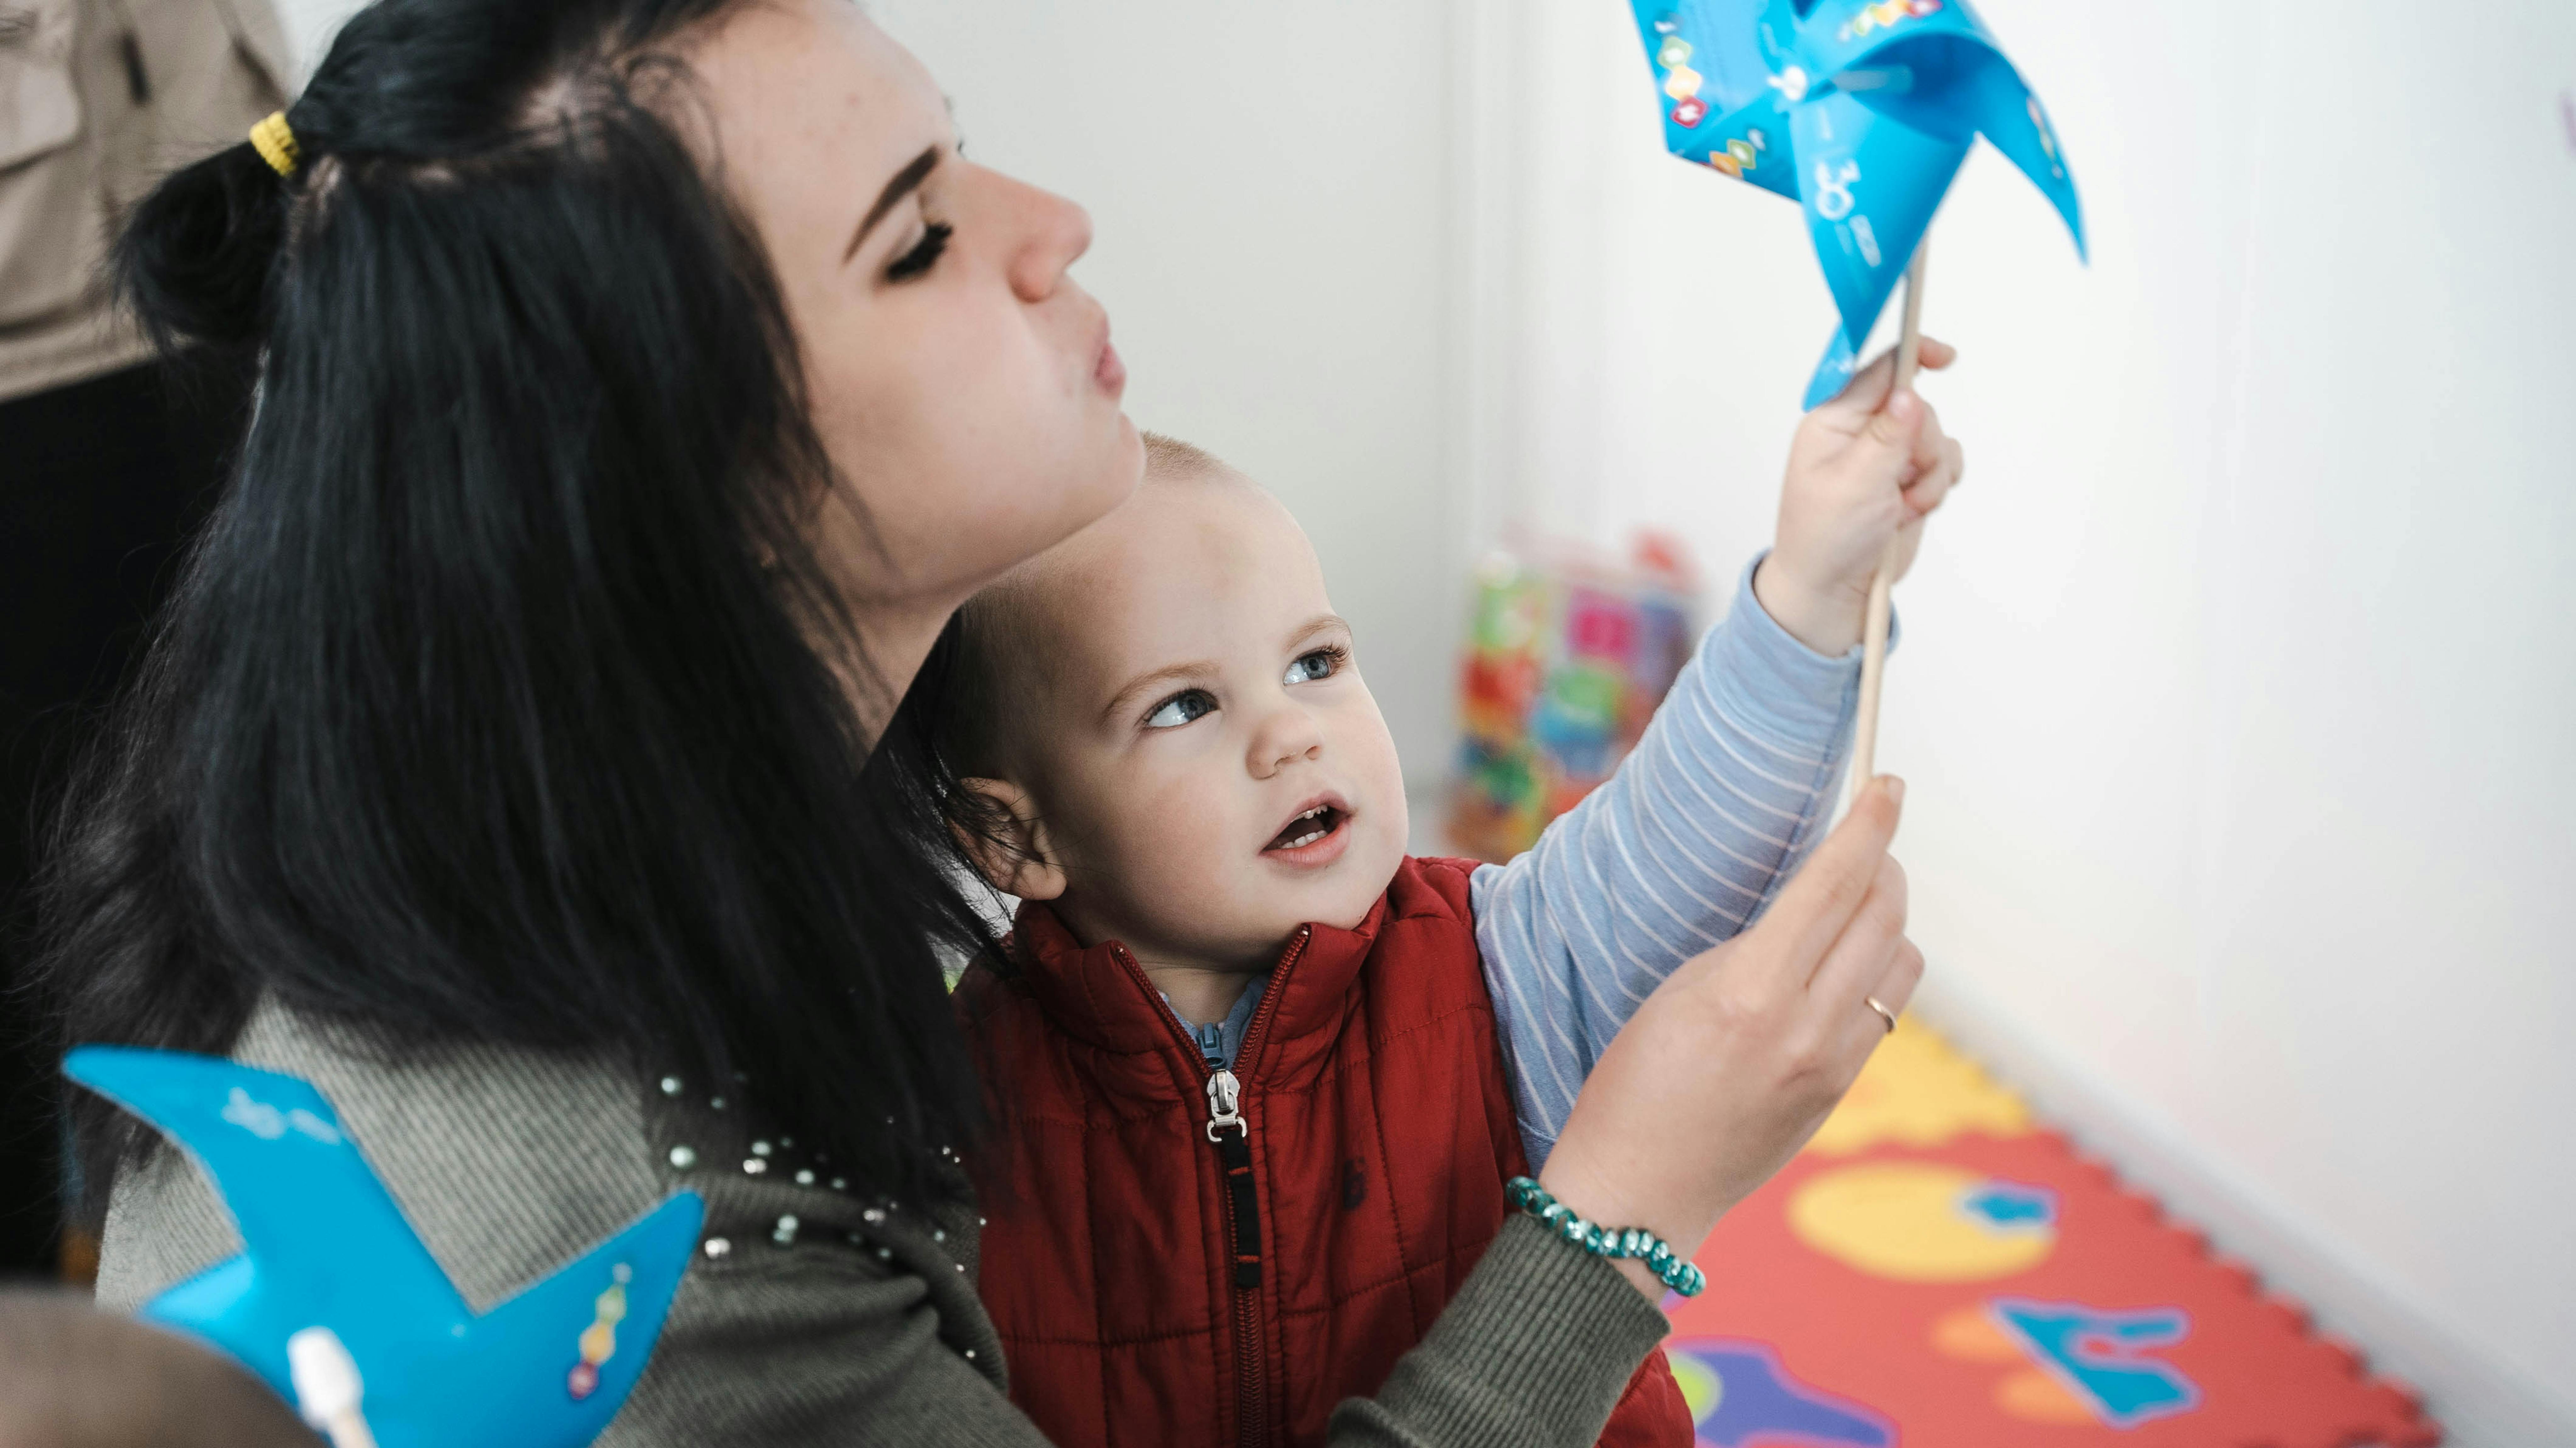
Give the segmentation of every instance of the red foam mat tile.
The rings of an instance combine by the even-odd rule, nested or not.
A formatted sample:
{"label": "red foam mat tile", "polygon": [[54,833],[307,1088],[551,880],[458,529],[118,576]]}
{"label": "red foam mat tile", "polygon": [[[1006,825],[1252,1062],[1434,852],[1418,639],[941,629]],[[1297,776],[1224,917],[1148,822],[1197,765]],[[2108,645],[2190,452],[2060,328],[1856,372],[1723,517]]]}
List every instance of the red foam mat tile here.
{"label": "red foam mat tile", "polygon": [[2304,1306],[2264,1290],[2251,1268],[2214,1257],[2199,1230],[2167,1221],[2158,1203],[2043,1129],[2019,1129],[1989,1110],[1977,1128],[1947,1132],[1908,1090],[2000,1092],[1981,1077],[1958,1077],[1939,1039],[1910,1026],[1906,1050],[1860,1099],[1893,1123],[1845,1122],[1729,1215],[1696,1256],[1711,1284],[1700,1299],[1671,1302],[1670,1352],[1707,1448],[2069,1448],[2115,1443],[2141,1448],[2434,1448],[2442,1435],[2408,1387],[2371,1376],[2354,1346],[2313,1332]]}

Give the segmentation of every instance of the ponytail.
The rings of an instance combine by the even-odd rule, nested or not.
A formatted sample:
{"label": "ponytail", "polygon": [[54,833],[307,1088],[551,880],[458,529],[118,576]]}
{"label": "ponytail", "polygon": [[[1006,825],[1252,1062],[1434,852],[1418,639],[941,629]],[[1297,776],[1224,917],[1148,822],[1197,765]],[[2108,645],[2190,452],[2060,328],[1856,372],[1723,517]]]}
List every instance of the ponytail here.
{"label": "ponytail", "polygon": [[281,264],[292,186],[245,140],[166,177],[136,205],[115,248],[113,263],[118,289],[149,337],[167,355],[202,347],[229,358],[255,354],[266,333],[272,277]]}

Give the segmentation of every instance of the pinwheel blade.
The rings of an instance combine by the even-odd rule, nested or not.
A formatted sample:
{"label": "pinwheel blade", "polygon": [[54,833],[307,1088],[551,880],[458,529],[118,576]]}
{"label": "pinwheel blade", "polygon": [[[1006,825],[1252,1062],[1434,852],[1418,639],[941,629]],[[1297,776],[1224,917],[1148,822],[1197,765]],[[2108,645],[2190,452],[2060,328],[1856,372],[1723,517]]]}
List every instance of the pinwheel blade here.
{"label": "pinwheel blade", "polygon": [[290,1381],[285,1338],[298,1328],[399,1303],[406,1314],[444,1330],[471,1317],[468,1307],[418,1238],[319,1092],[298,1079],[200,1055],[86,1046],[66,1057],[64,1073],[154,1125],[201,1166],[221,1194],[244,1243],[243,1254],[179,1286],[144,1309],[145,1315],[208,1338],[285,1392]]}
{"label": "pinwheel blade", "polygon": [[1866,338],[1904,274],[1969,146],[1893,121],[1846,94],[1835,93],[1796,107],[1791,118],[1800,195],[1814,249],[1840,316],[1847,345],[1855,351]]}
{"label": "pinwheel blade", "polygon": [[1965,0],[1630,0],[1656,81],[1668,151],[1800,202],[1839,317],[1838,330],[1809,386],[1808,407],[1832,397],[1850,380],[1855,354],[1884,310],[1974,140],[1982,134],[2049,198],[2085,257],[2080,202],[2052,123]]}
{"label": "pinwheel blade", "polygon": [[297,1398],[289,1342],[312,1329],[327,1329],[358,1378],[360,1411],[381,1448],[449,1448],[464,1442],[500,1448],[581,1448],[604,1430],[640,1376],[694,1251],[705,1210],[696,1193],[678,1193],[595,1248],[485,1313],[473,1312],[419,1239],[324,1097],[305,1081],[215,1058],[123,1048],[83,1047],[66,1057],[64,1073],[152,1123],[207,1170],[240,1231],[245,1251],[153,1299],[142,1314],[197,1336],[243,1363],[291,1402]]}
{"label": "pinwheel blade", "polygon": [[1775,76],[1762,24],[1768,0],[1698,0],[1676,5],[1667,0],[1632,0],[1632,10],[1656,73],[1666,147],[1672,154],[1795,200],[1798,192],[1786,139],[1788,97]]}

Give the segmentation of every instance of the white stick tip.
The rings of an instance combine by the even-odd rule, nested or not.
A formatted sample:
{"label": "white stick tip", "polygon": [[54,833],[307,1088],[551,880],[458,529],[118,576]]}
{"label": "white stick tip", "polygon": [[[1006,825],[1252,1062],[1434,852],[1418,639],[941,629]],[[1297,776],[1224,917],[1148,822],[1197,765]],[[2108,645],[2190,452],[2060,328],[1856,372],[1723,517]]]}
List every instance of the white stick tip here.
{"label": "white stick tip", "polygon": [[327,1428],[333,1420],[358,1409],[363,1400],[364,1382],[351,1354],[330,1328],[315,1325],[291,1334],[287,1344],[290,1374],[303,1418],[317,1428]]}

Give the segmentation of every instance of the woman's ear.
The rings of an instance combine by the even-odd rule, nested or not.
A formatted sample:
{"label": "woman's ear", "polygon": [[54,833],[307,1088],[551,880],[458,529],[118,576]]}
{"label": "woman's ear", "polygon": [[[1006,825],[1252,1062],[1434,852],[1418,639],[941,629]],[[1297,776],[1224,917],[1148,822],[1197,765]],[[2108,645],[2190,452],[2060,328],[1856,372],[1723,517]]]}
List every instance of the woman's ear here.
{"label": "woman's ear", "polygon": [[1045,826],[1026,790],[1010,781],[969,776],[958,783],[971,797],[966,819],[951,822],[960,845],[983,878],[997,890],[1023,899],[1052,900],[1062,895],[1066,885],[1064,870],[1053,860]]}

